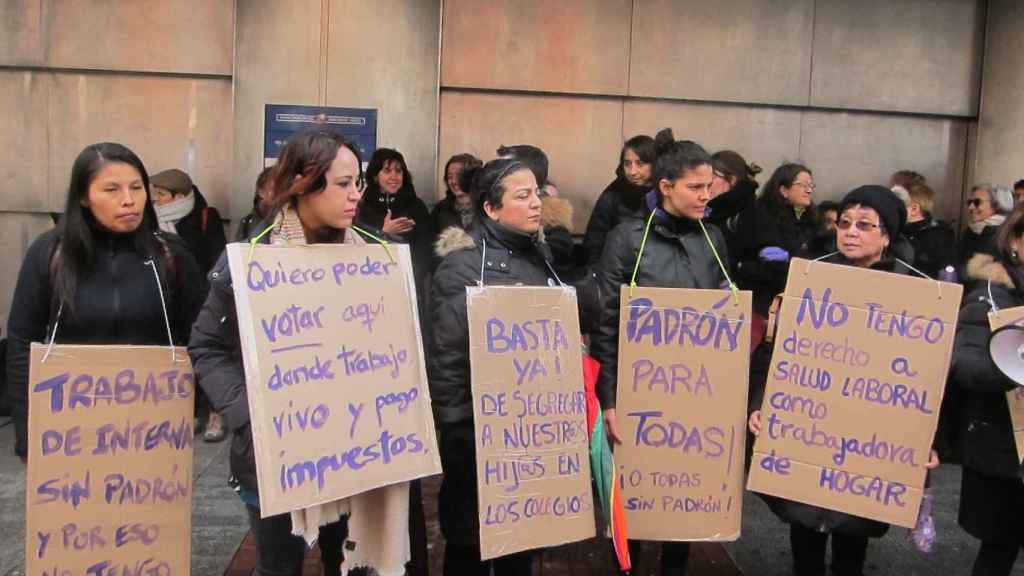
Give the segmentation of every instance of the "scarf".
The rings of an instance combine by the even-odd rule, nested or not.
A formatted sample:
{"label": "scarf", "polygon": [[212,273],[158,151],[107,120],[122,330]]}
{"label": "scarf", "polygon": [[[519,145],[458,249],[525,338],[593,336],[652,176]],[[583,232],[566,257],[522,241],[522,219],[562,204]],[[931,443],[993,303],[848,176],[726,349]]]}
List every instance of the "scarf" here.
{"label": "scarf", "polygon": [[176,227],[177,223],[193,211],[195,204],[195,194],[189,193],[188,195],[163,205],[154,205],[159,224],[160,229],[166,232],[177,234]]}
{"label": "scarf", "polygon": [[[345,547],[343,575],[356,568],[366,568],[368,572],[382,576],[403,576],[405,565],[411,557],[408,527],[409,519],[409,482],[401,482],[362,493],[343,499],[290,512],[293,534],[304,539],[308,546],[312,546],[319,536],[318,527],[337,521],[344,515],[348,515],[348,537]],[[287,205],[274,220],[269,242],[273,245],[296,246],[307,245],[304,229],[296,211]],[[365,245],[365,240],[353,229],[344,234],[343,245]]]}
{"label": "scarf", "polygon": [[1005,221],[1005,216],[1001,214],[994,214],[983,221],[976,222],[972,222],[968,224],[969,229],[976,234],[981,234],[987,226],[995,226],[997,227]]}

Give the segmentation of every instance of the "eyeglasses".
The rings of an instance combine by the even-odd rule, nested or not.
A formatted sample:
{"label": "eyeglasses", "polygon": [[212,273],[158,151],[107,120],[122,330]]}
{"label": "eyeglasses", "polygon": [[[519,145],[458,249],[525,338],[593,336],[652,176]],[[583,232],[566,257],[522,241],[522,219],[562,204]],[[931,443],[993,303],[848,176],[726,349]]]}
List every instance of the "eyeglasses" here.
{"label": "eyeglasses", "polygon": [[841,230],[848,230],[851,226],[855,226],[860,231],[865,232],[869,232],[877,228],[882,229],[881,225],[869,221],[861,220],[855,222],[845,218],[840,218],[836,223],[837,228]]}
{"label": "eyeglasses", "polygon": [[978,207],[982,204],[983,200],[978,198],[973,198],[975,199],[971,199],[966,203],[968,207]]}
{"label": "eyeglasses", "polygon": [[814,184],[813,183],[809,183],[797,181],[793,183],[793,187],[798,185],[805,188],[807,190],[813,192],[816,188]]}

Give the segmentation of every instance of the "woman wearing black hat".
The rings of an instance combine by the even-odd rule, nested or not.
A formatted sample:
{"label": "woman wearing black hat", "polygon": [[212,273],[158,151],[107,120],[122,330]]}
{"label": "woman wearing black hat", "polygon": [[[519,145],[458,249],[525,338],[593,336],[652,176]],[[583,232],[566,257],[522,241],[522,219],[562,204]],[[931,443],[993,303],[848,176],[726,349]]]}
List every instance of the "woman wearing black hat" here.
{"label": "woman wearing black hat", "polygon": [[[790,538],[796,576],[823,576],[826,572],[825,553],[830,534],[832,541],[832,573],[838,576],[862,576],[869,538],[882,537],[890,525],[876,521],[785,499],[765,496],[766,501],[775,514],[790,525]],[[826,262],[900,274],[910,274],[909,268],[894,255],[896,239],[901,238],[900,232],[907,219],[905,206],[891,191],[881,186],[862,186],[848,193],[839,205],[836,235],[838,252],[826,258]],[[760,409],[751,414],[749,425],[751,432],[756,435],[760,432]],[[764,381],[756,382],[752,405],[759,406],[764,393]],[[930,469],[940,464],[934,450],[926,467]]]}
{"label": "woman wearing black hat", "polygon": [[977,288],[967,297],[960,313],[952,363],[952,380],[964,388],[965,411],[960,437],[963,464],[958,524],[982,542],[971,574],[1000,576],[1010,574],[1024,540],[1021,521],[1024,516],[1024,484],[1021,479],[1022,468],[1017,452],[1007,402],[1007,393],[1017,385],[996,369],[988,350],[990,334],[989,313],[1024,305],[1024,209],[1018,207],[1007,218],[996,234],[994,245],[998,256],[976,255],[967,268],[968,279],[977,283]]}

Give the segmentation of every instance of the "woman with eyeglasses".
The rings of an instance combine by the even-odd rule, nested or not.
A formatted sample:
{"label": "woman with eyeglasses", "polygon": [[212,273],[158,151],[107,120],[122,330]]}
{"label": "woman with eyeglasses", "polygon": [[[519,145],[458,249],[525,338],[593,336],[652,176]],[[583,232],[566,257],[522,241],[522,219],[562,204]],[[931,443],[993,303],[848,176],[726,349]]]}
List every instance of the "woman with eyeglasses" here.
{"label": "woman with eyeglasses", "polygon": [[[828,573],[825,558],[827,544],[831,537],[832,554],[831,573],[837,576],[863,576],[869,539],[883,536],[889,528],[888,524],[840,512],[776,497],[762,496],[774,513],[790,525],[790,534],[795,576],[823,576]],[[835,236],[838,252],[828,257],[826,262],[899,274],[910,274],[911,270],[892,253],[907,218],[906,206],[889,190],[881,186],[870,185],[857,188],[846,195],[839,205]],[[760,410],[754,410],[749,419],[749,430],[756,436],[761,431]],[[752,392],[754,405],[760,406],[764,393],[764,381],[760,380]],[[933,450],[925,467],[932,469],[939,465],[937,454]]]}
{"label": "woman with eyeglasses", "polygon": [[1002,576],[1010,574],[1024,541],[1022,522],[1024,515],[1024,484],[1007,402],[1007,393],[1018,386],[995,367],[989,352],[990,327],[989,315],[992,311],[1024,306],[1024,209],[1016,208],[996,232],[995,243],[997,256],[977,255],[969,264],[967,274],[978,286],[966,299],[960,313],[951,369],[952,379],[964,392],[964,415],[960,434],[962,473],[958,524],[981,543],[972,571],[973,576]]}
{"label": "woman with eyeglasses", "polygon": [[1007,188],[999,187],[986,183],[973,186],[966,204],[967,212],[967,228],[963,233],[960,245],[959,262],[962,279],[966,278],[970,260],[980,253],[993,258],[999,256],[995,244],[996,232],[1014,206],[1012,192]]}
{"label": "woman with eyeglasses", "polygon": [[828,238],[813,203],[814,183],[813,174],[809,168],[801,164],[789,163],[778,167],[763,187],[755,205],[741,214],[736,226],[735,255],[737,279],[741,288],[752,290],[754,313],[766,318],[773,298],[784,290],[791,257],[815,257],[824,254]]}

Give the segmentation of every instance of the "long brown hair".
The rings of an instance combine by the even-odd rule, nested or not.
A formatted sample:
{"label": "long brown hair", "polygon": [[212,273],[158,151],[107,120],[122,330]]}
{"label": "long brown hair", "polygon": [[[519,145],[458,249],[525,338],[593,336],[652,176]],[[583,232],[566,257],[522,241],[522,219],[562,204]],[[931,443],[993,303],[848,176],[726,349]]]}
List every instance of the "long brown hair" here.
{"label": "long brown hair", "polygon": [[357,147],[343,136],[323,128],[315,127],[303,131],[291,137],[282,150],[272,176],[273,194],[270,204],[275,212],[299,197],[308,194],[318,194],[326,188],[327,182],[325,176],[337,156],[338,150],[342,147],[348,148],[355,156],[359,167],[359,182],[364,180],[361,157]]}

